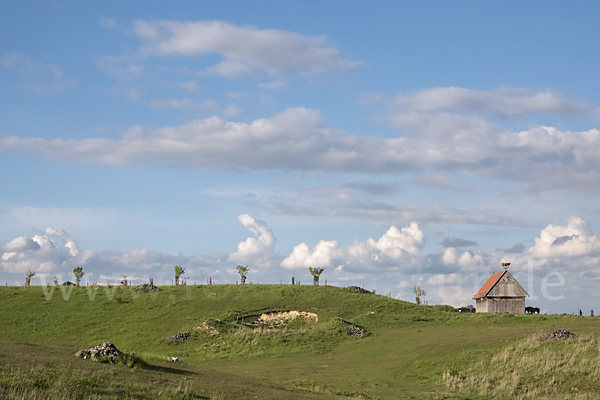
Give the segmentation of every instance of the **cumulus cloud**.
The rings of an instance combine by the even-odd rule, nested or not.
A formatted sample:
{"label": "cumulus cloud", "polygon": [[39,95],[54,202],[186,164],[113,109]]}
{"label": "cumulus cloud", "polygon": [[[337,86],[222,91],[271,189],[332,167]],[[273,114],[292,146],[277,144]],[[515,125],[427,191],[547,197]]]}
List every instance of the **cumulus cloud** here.
{"label": "cumulus cloud", "polygon": [[484,270],[489,264],[490,266],[489,258],[495,254],[484,254],[480,251],[477,252],[467,251],[462,252],[453,247],[449,247],[443,252],[442,260],[445,265],[451,265],[457,267],[462,271],[472,271],[472,272]]}
{"label": "cumulus cloud", "polygon": [[265,222],[253,218],[247,214],[238,215],[238,221],[252,233],[254,237],[249,237],[243,242],[238,243],[238,251],[229,255],[229,261],[239,263],[250,263],[267,268],[271,266],[273,255],[273,248],[276,241],[274,234],[267,226]]}
{"label": "cumulus cloud", "polygon": [[50,273],[66,277],[76,266],[83,266],[88,275],[86,279],[93,279],[93,275],[98,277],[101,271],[109,271],[119,273],[126,273],[133,270],[160,274],[161,270],[171,276],[173,265],[179,264],[189,266],[193,269],[205,264],[206,261],[180,255],[174,256],[143,248],[135,249],[128,252],[123,252],[88,250],[81,251],[76,241],[64,230],[47,227],[31,238],[24,236],[18,237],[0,247],[0,265],[7,273],[23,273],[29,270],[43,274]]}
{"label": "cumulus cloud", "polygon": [[48,227],[38,235],[36,235],[31,238],[24,236],[18,237],[1,247],[2,253],[0,260],[0,265],[6,272],[25,272],[29,270],[40,272],[47,272],[62,267],[70,268],[79,262],[84,262],[91,256],[90,252],[80,252],[77,244],[63,229],[55,229]]}
{"label": "cumulus cloud", "polygon": [[265,71],[271,74],[282,73],[310,75],[331,71],[337,71],[351,69],[361,65],[361,61],[354,61],[344,58],[338,49],[328,46],[326,38],[322,36],[304,36],[293,32],[271,29],[261,29],[250,26],[237,26],[228,22],[216,21],[182,22],[173,21],[136,21],[133,25],[134,33],[143,43],[140,49],[141,54],[147,56],[151,55],[156,56],[177,55],[189,57],[211,54],[218,54],[225,59],[208,71],[227,77],[238,78],[251,76],[258,71]]}
{"label": "cumulus cloud", "polygon": [[305,243],[295,246],[291,254],[281,262],[281,266],[288,269],[297,269],[311,267],[327,267],[338,266],[349,272],[353,272],[362,270],[385,269],[397,270],[414,268],[422,257],[420,250],[424,243],[424,235],[415,221],[401,229],[392,226],[377,241],[371,238],[364,242],[356,241],[351,245],[343,249],[338,242],[334,240],[329,241],[321,240],[315,247]]}
{"label": "cumulus cloud", "polygon": [[529,251],[534,257],[541,258],[564,257],[568,258],[595,255],[600,254],[600,242],[594,234],[589,223],[576,216],[572,216],[566,226],[556,225],[549,225],[541,231],[540,237],[535,239],[535,245]]}

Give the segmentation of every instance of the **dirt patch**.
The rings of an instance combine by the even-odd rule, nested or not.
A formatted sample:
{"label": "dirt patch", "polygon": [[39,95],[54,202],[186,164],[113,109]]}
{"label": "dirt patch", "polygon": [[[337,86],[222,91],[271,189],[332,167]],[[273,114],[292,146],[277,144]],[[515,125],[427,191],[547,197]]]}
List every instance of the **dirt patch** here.
{"label": "dirt patch", "polygon": [[219,332],[214,325],[213,321],[209,320],[202,322],[202,325],[195,327],[194,330],[208,333],[211,336],[219,334]]}
{"label": "dirt patch", "polygon": [[285,325],[297,319],[301,318],[308,322],[314,323],[318,322],[318,317],[315,313],[300,311],[284,311],[282,312],[271,312],[246,316],[238,319],[238,323],[247,325],[266,326],[273,328]]}
{"label": "dirt patch", "polygon": [[576,336],[576,335],[562,328],[560,328],[553,331],[546,333],[542,335],[541,340],[547,341],[554,340],[565,340],[573,338],[577,337]]}

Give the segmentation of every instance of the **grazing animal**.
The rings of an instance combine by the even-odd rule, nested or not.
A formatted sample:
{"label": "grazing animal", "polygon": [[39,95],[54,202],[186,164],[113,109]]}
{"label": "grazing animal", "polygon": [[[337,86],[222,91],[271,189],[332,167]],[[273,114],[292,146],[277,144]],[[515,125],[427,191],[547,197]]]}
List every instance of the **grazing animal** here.
{"label": "grazing animal", "polygon": [[540,309],[537,307],[531,307],[529,306],[525,308],[525,312],[529,314],[538,314],[540,313]]}

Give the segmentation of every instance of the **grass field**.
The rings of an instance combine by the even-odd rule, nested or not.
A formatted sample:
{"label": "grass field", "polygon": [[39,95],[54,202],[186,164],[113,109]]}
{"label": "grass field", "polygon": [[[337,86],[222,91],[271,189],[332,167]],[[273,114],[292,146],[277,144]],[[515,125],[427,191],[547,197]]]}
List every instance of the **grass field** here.
{"label": "grass field", "polygon": [[[461,314],[446,306],[423,306],[372,294],[360,294],[333,287],[262,285],[160,287],[159,293],[140,293],[124,287],[90,289],[82,288],[58,288],[50,295],[48,288],[0,287],[0,398],[17,399],[101,398],[131,399],[344,398],[386,399],[407,398],[455,399],[516,398],[600,398],[599,355],[600,318],[548,315]],[[77,350],[97,345],[110,340],[122,351],[140,356],[149,364],[143,369],[97,363],[73,357]],[[319,315],[316,323],[297,320],[284,326],[255,328],[236,323],[241,317],[259,313],[266,310],[311,312]],[[534,335],[563,327],[578,335],[578,339],[561,342],[542,342]],[[371,334],[362,338],[349,338],[343,320],[362,328]],[[178,332],[193,331],[191,340],[177,344],[167,344],[166,339]],[[175,355],[182,361],[175,363],[165,360]]]}

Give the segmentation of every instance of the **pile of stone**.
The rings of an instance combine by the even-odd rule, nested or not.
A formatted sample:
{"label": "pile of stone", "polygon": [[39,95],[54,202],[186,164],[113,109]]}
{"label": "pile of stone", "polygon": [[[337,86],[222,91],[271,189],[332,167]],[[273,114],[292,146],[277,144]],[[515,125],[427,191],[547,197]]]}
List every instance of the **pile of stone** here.
{"label": "pile of stone", "polygon": [[167,343],[171,343],[172,344],[180,342],[185,341],[191,338],[191,332],[182,332],[184,333],[179,333],[170,337],[170,338],[166,340]]}
{"label": "pile of stone", "polygon": [[361,338],[365,336],[365,330],[359,327],[352,324],[348,324],[347,326],[346,324],[346,328],[350,337],[354,337]]}
{"label": "pile of stone", "polygon": [[82,358],[86,359],[91,358],[95,361],[99,361],[102,357],[109,357],[112,363],[114,363],[116,358],[122,356],[128,356],[120,351],[115,347],[113,343],[109,342],[104,342],[98,346],[89,349],[81,350],[76,353],[76,356]]}
{"label": "pile of stone", "polygon": [[565,340],[573,338],[577,337],[576,336],[576,335],[562,328],[560,328],[548,333],[547,333],[542,336],[542,340],[548,341],[551,340]]}
{"label": "pile of stone", "polygon": [[349,286],[348,289],[354,292],[359,293],[371,293],[371,292],[360,287],[356,286]]}
{"label": "pile of stone", "polygon": [[159,288],[150,283],[145,283],[137,286],[137,289],[144,292],[150,292],[159,290]]}

